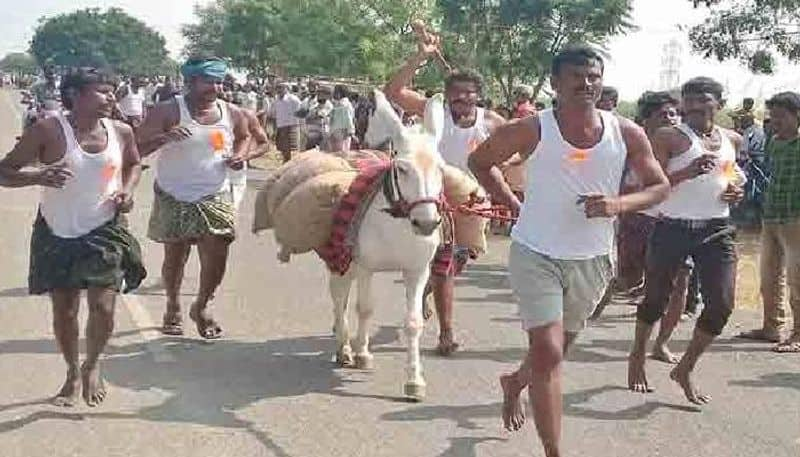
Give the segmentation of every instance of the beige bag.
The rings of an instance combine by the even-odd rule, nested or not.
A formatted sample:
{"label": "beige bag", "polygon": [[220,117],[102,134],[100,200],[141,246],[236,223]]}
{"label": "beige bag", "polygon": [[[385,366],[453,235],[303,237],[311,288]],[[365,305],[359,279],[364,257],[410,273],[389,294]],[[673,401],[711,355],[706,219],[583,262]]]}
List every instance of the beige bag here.
{"label": "beige bag", "polygon": [[273,217],[276,241],[282,246],[283,250],[293,253],[303,253],[322,246],[329,241],[333,220],[333,214],[341,199],[346,193],[357,175],[357,171],[333,171],[311,178],[291,192],[280,204],[273,213]]}
{"label": "beige bag", "polygon": [[[451,207],[455,208],[471,200],[471,196],[484,199],[483,203],[476,208],[487,208],[491,205],[485,198],[485,192],[473,178],[459,169],[449,165],[444,165],[443,170],[445,198]],[[486,229],[488,220],[481,216],[469,215],[457,211],[453,213],[454,225],[454,236],[456,245],[466,247],[476,255],[484,254],[487,250]]]}
{"label": "beige bag", "polygon": [[309,150],[281,167],[276,173],[277,177],[272,182],[268,180],[264,188],[267,192],[267,206],[273,214],[285,198],[296,188],[310,179],[327,172],[352,170],[350,164],[343,158],[315,150]]}
{"label": "beige bag", "polygon": [[278,205],[297,187],[315,176],[332,171],[352,170],[353,168],[346,159],[313,149],[298,155],[290,161],[280,167],[272,173],[258,191],[256,198],[254,220],[252,229],[254,233],[273,228],[274,224],[274,219],[273,215]]}

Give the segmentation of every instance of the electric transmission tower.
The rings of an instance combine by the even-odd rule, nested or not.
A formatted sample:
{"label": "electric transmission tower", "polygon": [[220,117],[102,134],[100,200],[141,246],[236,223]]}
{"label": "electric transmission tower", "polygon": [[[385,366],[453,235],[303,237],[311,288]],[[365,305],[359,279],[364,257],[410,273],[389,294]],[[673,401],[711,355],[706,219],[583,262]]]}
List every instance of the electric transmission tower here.
{"label": "electric transmission tower", "polygon": [[676,39],[673,39],[663,46],[662,55],[662,69],[660,73],[660,90],[671,90],[677,88],[680,84],[680,74],[682,47]]}

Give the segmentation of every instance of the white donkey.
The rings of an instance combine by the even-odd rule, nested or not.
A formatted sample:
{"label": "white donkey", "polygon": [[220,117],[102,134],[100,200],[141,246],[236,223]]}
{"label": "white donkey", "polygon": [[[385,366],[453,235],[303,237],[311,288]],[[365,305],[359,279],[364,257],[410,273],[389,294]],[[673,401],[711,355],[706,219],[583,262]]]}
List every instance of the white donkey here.
{"label": "white donkey", "polygon": [[[369,350],[370,323],[374,308],[371,284],[375,272],[401,271],[404,279],[406,308],[405,331],[407,339],[407,377],[404,387],[404,396],[417,401],[424,399],[425,387],[420,358],[420,339],[423,328],[422,303],[423,290],[429,278],[431,263],[440,240],[438,228],[442,221],[439,202],[443,187],[441,160],[435,149],[435,139],[433,133],[414,133],[403,125],[400,119],[382,93],[375,90],[376,107],[370,118],[365,140],[372,148],[391,141],[394,153],[391,168],[381,190],[377,193],[365,213],[359,229],[352,263],[345,275],[331,274],[329,286],[334,305],[337,361],[341,366],[352,366],[364,369],[373,367],[373,357]],[[356,337],[351,346],[351,332],[347,316],[350,293],[353,280],[358,283],[357,302],[358,325]]]}

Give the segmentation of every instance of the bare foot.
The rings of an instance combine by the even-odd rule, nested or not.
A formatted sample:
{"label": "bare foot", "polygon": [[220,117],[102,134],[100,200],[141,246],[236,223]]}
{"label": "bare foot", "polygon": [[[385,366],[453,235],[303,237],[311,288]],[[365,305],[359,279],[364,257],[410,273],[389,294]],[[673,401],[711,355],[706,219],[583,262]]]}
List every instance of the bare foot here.
{"label": "bare foot", "polygon": [[679,361],[679,357],[678,357],[670,351],[666,345],[655,345],[652,350],[651,357],[656,360],[669,364],[677,364]]}
{"label": "bare foot", "polygon": [[522,427],[525,421],[524,409],[520,399],[520,394],[524,387],[519,382],[516,373],[502,375],[500,378],[500,383],[503,390],[503,399],[502,416],[505,429],[509,431],[517,431]]}
{"label": "bare foot", "polygon": [[61,407],[74,407],[77,403],[79,394],[80,382],[80,374],[78,369],[68,371],[66,379],[62,387],[52,401],[53,405]]}
{"label": "bare foot", "polygon": [[629,356],[628,377],[628,386],[631,391],[642,393],[649,393],[654,391],[648,384],[645,367],[646,359],[644,355],[632,354]]}
{"label": "bare foot", "polygon": [[452,330],[445,330],[440,333],[439,340],[439,344],[437,348],[439,355],[444,356],[450,356],[454,352],[458,350],[460,346],[456,341],[455,343]]}
{"label": "bare foot", "polygon": [[691,379],[691,373],[678,366],[671,371],[670,376],[671,379],[680,385],[683,390],[686,397],[691,403],[698,405],[703,405],[710,402],[711,398],[710,396],[701,394],[697,388],[696,388]]}
{"label": "bare foot", "polygon": [[100,375],[99,366],[97,365],[91,368],[84,366],[81,369],[81,374],[83,386],[83,396],[84,400],[88,406],[93,407],[97,406],[104,401],[107,393],[104,381]]}

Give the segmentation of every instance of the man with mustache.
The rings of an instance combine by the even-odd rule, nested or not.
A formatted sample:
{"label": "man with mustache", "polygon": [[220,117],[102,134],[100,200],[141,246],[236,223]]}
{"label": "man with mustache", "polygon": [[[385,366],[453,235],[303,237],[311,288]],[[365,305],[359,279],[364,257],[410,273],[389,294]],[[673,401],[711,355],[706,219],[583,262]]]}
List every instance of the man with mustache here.
{"label": "man with mustache", "polygon": [[230,244],[235,238],[235,210],[229,170],[241,170],[247,157],[250,135],[248,120],[239,108],[220,99],[228,66],[223,60],[213,57],[192,57],[180,68],[189,90],[185,96],[177,96],[171,101],[157,105],[146,118],[139,131],[139,146],[145,156],[158,151],[156,162],[155,193],[147,235],[153,240],[164,245],[162,276],[167,296],[166,311],[163,317],[163,333],[171,335],[183,334],[181,306],[179,300],[185,265],[192,245],[197,245],[200,259],[200,281],[198,293],[188,316],[195,322],[198,333],[204,340],[221,338],[222,329],[210,313],[208,306],[225,273]]}
{"label": "man with mustache", "polygon": [[[49,294],[52,301],[54,335],[68,368],[65,383],[52,402],[56,405],[66,407],[74,406],[81,391],[85,402],[91,407],[99,405],[106,397],[105,385],[100,373],[99,359],[113,331],[115,302],[119,291],[136,289],[146,275],[139,244],[126,228],[120,214],[130,211],[133,204],[132,195],[140,175],[139,154],[131,126],[110,119],[115,102],[116,78],[106,71],[82,68],[63,78],[60,89],[62,101],[69,115],[58,114],[37,123],[25,132],[15,147],[0,163],[0,185],[8,187],[41,186],[43,190],[31,238],[29,289],[31,294]],[[79,304],[82,289],[86,291],[89,314],[86,329],[86,359],[79,365]],[[32,170],[26,167],[43,164]]]}
{"label": "man with mustache", "polygon": [[735,228],[729,221],[730,205],[742,199],[744,175],[736,164],[736,153],[742,140],[738,134],[715,125],[714,118],[724,104],[722,85],[710,78],[699,77],[687,81],[682,88],[683,124],[659,129],[653,137],[654,152],[670,181],[672,189],[669,197],[659,208],[662,217],[655,226],[648,245],[645,299],[638,309],[635,339],[629,359],[628,382],[630,390],[643,393],[652,391],[645,373],[646,347],[654,323],[662,317],[670,299],[676,276],[690,255],[699,271],[705,308],[699,318],[688,349],[669,377],[679,384],[690,402],[699,405],[707,403],[711,398],[701,393],[694,384],[691,376],[698,361],[711,343],[723,330],[734,307],[737,258],[734,243]]}
{"label": "man with mustache", "polygon": [[[604,63],[599,53],[587,46],[564,49],[553,59],[551,85],[557,93],[558,108],[515,121],[500,128],[469,157],[470,167],[493,199],[521,212],[513,231],[509,259],[509,271],[512,288],[518,299],[522,326],[528,335],[529,349],[518,370],[499,379],[504,395],[503,418],[506,429],[518,430],[525,421],[519,394],[528,387],[532,403],[536,427],[547,457],[561,457],[560,440],[562,413],[561,369],[564,355],[585,324],[613,276],[610,257],[614,233],[614,218],[621,213],[634,212],[650,207],[666,198],[669,188],[667,179],[654,157],[645,132],[631,121],[595,107],[603,86]],[[518,152],[526,161],[528,178],[524,202],[520,203],[504,181],[493,174],[491,169]],[[626,162],[642,181],[642,189],[622,196],[618,195]]]}
{"label": "man with mustache", "polygon": [[[621,215],[619,219],[618,244],[618,267],[617,286],[619,290],[628,291],[631,296],[643,295],[644,291],[644,280],[647,252],[647,243],[659,216],[659,209],[655,207],[640,212]],[[689,261],[679,269],[671,295],[667,311],[661,320],[659,332],[652,349],[652,357],[663,362],[674,364],[680,360],[669,349],[667,344],[685,309],[688,286],[693,264]],[[648,91],[640,97],[637,103],[638,110],[637,117],[651,142],[659,128],[674,126],[680,122],[678,111],[680,101],[668,92],[652,92]],[[622,194],[636,191],[641,185],[636,175],[628,170],[623,181]]]}
{"label": "man with mustache", "polygon": [[[482,78],[473,72],[452,72],[445,81],[445,125],[437,147],[445,162],[471,175],[466,162],[470,153],[498,127],[506,121],[495,112],[477,106],[482,90]],[[431,280],[426,290],[432,292],[440,327],[438,351],[441,355],[448,356],[459,347],[454,337],[452,324],[455,277],[460,273],[471,255],[465,247],[443,244],[438,250],[433,263]],[[440,38],[432,33],[423,30],[419,37],[418,52],[411,57],[385,86],[384,91],[388,99],[400,106],[406,114],[424,117],[429,99],[410,88],[413,77],[419,67],[423,65],[432,57],[440,55]],[[502,177],[501,172],[495,167],[493,172]]]}

